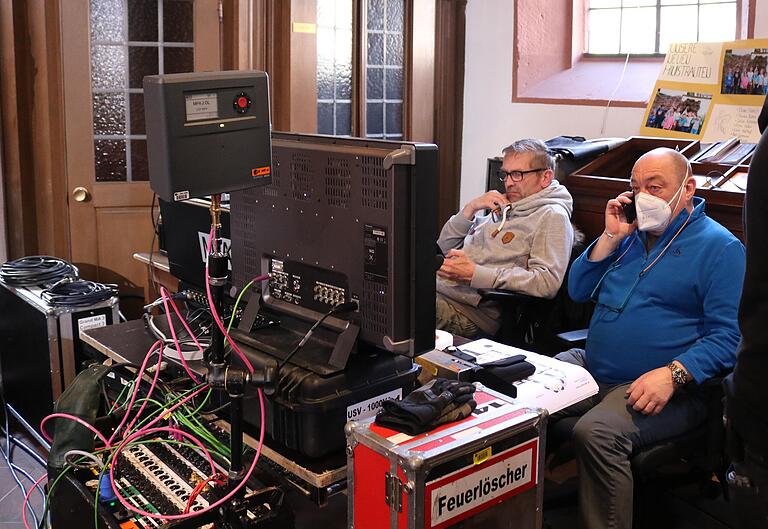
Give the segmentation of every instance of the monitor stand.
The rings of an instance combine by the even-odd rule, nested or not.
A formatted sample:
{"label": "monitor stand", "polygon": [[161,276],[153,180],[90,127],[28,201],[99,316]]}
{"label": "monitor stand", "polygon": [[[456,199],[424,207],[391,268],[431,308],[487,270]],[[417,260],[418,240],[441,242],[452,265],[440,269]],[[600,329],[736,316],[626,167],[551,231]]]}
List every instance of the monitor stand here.
{"label": "monitor stand", "polygon": [[[313,323],[289,314],[278,313],[261,304],[261,295],[257,290],[250,293],[247,305],[237,329],[232,330],[230,334],[233,339],[249,347],[268,354],[279,361],[284,359],[302,338]],[[308,341],[289,361],[294,364],[322,376],[327,376],[345,370],[349,356],[356,351],[360,327],[350,321],[341,331],[322,326],[316,329]],[[259,313],[270,319],[279,319],[281,324],[251,331]]]}

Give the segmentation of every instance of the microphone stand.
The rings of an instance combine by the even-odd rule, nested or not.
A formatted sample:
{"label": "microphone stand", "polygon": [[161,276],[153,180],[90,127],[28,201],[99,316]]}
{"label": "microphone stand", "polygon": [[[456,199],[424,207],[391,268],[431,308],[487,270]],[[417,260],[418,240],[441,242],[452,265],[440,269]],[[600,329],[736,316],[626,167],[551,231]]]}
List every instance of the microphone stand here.
{"label": "microphone stand", "polygon": [[[212,389],[227,392],[230,399],[230,443],[231,461],[228,473],[227,493],[233,491],[243,480],[245,473],[242,457],[243,445],[243,397],[248,383],[264,388],[271,388],[277,380],[277,367],[269,365],[251,374],[240,367],[229,365],[224,356],[224,335],[218,325],[212,325],[211,348],[206,359],[207,367],[206,381]],[[231,499],[217,510],[209,511],[199,516],[168,524],[163,527],[178,529],[192,528],[211,523],[231,529],[243,529],[254,526],[260,521],[276,516],[279,509],[265,508],[265,505],[279,505],[282,501],[282,491],[275,487],[266,487],[246,497],[244,485]],[[211,197],[210,208],[212,227],[211,251],[208,256],[208,282],[211,292],[211,302],[217,314],[222,314],[222,303],[224,288],[228,274],[228,255],[219,250],[220,230],[221,196],[216,194]],[[254,519],[248,515],[248,511],[265,515]]]}

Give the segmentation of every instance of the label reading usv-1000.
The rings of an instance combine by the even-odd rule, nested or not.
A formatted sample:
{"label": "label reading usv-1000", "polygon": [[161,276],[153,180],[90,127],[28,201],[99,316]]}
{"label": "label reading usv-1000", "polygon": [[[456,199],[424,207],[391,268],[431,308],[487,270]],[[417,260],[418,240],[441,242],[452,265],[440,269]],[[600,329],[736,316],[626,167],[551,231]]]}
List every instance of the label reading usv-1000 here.
{"label": "label reading usv-1000", "polygon": [[356,403],[347,407],[347,420],[362,420],[376,415],[381,408],[384,401],[389,400],[398,400],[402,398],[402,389],[399,388],[394,390],[377,396],[362,402]]}
{"label": "label reading usv-1000", "polygon": [[502,500],[535,486],[537,479],[537,470],[538,438],[505,451],[479,466],[472,465],[426,484],[426,514],[428,518],[427,528],[443,528],[495,504]]}

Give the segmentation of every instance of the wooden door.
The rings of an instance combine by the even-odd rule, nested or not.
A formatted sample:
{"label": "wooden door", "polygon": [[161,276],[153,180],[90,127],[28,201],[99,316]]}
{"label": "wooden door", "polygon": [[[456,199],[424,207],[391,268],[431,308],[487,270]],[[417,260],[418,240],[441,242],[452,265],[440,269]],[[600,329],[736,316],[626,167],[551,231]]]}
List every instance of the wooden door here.
{"label": "wooden door", "polygon": [[62,56],[68,211],[70,229],[72,261],[79,266],[84,277],[119,284],[122,296],[144,299],[155,295],[148,287],[146,266],[131,258],[135,252],[149,252],[154,243],[152,213],[153,194],[148,183],[141,83],[142,75],[220,69],[220,0],[66,0],[61,13]]}

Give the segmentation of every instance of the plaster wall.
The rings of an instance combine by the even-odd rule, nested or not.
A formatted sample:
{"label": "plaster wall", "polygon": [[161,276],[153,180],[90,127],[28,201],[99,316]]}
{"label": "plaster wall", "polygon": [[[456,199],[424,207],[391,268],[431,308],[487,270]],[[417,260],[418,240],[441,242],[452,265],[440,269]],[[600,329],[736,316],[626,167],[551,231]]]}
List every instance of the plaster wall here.
{"label": "plaster wall", "polygon": [[[499,154],[502,148],[516,139],[527,137],[549,138],[559,135],[580,135],[588,138],[605,137],[625,137],[637,134],[645,109],[611,107],[606,111],[606,107],[523,103],[512,103],[512,58],[514,25],[513,14],[514,0],[469,0],[467,4],[466,25],[464,118],[460,197],[461,205],[484,191],[487,158]],[[755,37],[768,38],[768,0],[756,0]],[[596,79],[595,82],[616,84],[617,79]]]}

